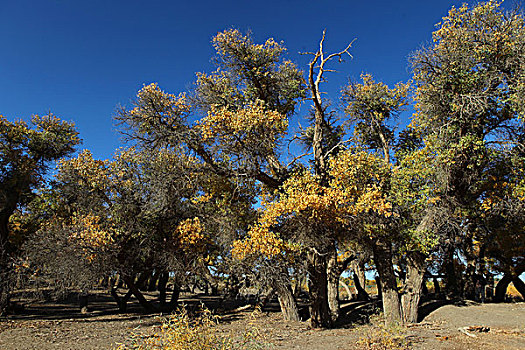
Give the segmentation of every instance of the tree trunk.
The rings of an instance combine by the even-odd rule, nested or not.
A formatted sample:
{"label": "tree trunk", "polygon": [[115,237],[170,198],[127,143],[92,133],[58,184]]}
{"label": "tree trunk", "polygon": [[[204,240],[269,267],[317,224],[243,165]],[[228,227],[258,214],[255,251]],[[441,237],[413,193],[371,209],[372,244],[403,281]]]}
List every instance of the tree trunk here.
{"label": "tree trunk", "polygon": [[447,296],[451,298],[457,297],[461,295],[460,290],[460,282],[457,275],[455,264],[454,255],[454,251],[453,247],[448,247],[445,253],[443,265],[443,269],[445,274],[445,278],[446,292]]}
{"label": "tree trunk", "polygon": [[493,274],[489,274],[487,279],[486,294],[487,299],[488,299],[492,301],[494,300],[494,276]]}
{"label": "tree trunk", "polygon": [[178,303],[180,295],[180,288],[178,283],[174,282],[173,287],[171,298],[168,304],[163,306],[162,306],[161,310],[165,311],[166,312],[172,312],[178,305]]}
{"label": "tree trunk", "polygon": [[375,276],[375,278],[374,278],[376,283],[377,297],[378,300],[382,300],[382,294],[381,281],[379,276]]}
{"label": "tree trunk", "polygon": [[152,274],[149,280],[148,285],[148,291],[151,292],[155,291],[157,286],[157,282],[159,278],[159,271],[155,270]]}
{"label": "tree trunk", "polygon": [[9,232],[8,228],[9,218],[12,214],[11,210],[6,208],[0,212],[0,316],[6,314],[9,304],[9,297],[10,287],[8,282],[10,278],[9,259],[9,243],[8,238]]}
{"label": "tree trunk", "polygon": [[434,293],[436,298],[441,294],[441,290],[438,278],[436,277],[433,278]]}
{"label": "tree trunk", "polygon": [[425,296],[429,294],[429,291],[427,285],[427,279],[424,278],[422,283],[422,287],[421,294]]}
{"label": "tree trunk", "polygon": [[274,291],[276,291],[284,320],[289,321],[300,321],[299,313],[296,301],[293,295],[292,289],[289,283],[285,284],[281,282],[277,282],[273,284]]}
{"label": "tree trunk", "polygon": [[354,283],[357,293],[357,301],[368,301],[370,298],[368,294],[365,289],[366,287],[366,278],[365,274],[364,263],[360,261],[356,261],[352,263],[353,277]]}
{"label": "tree trunk", "polygon": [[339,298],[339,282],[341,273],[337,261],[337,252],[334,246],[333,252],[328,256],[327,263],[327,291],[328,301],[332,322],[335,322],[338,318],[340,313]]}
{"label": "tree trunk", "polygon": [[347,294],[347,300],[351,300],[353,299],[353,295],[348,285],[341,279],[339,281],[340,286],[341,284],[345,290]]}
{"label": "tree trunk", "polygon": [[390,243],[382,242],[376,242],[373,247],[374,259],[380,279],[382,296],[383,309],[386,325],[396,325],[403,324],[403,321],[401,307],[394,268],[392,258],[392,247]]}
{"label": "tree trunk", "polygon": [[497,283],[495,290],[495,294],[494,299],[495,302],[503,302],[505,301],[505,297],[508,286],[513,279],[512,275],[508,273],[505,273],[501,280]]}
{"label": "tree trunk", "polygon": [[328,303],[327,270],[326,255],[319,254],[317,251],[309,250],[307,255],[309,280],[308,281],[310,301],[310,319],[312,328],[327,327],[332,327],[332,320]]}
{"label": "tree trunk", "polygon": [[160,274],[158,284],[159,295],[158,299],[161,307],[164,307],[166,302],[166,286],[169,278],[169,274],[168,273],[164,271],[165,272],[160,272]]}
{"label": "tree trunk", "polygon": [[516,276],[512,281],[513,285],[522,296],[522,297],[525,301],[525,283],[521,280],[519,276]]}
{"label": "tree trunk", "polygon": [[419,253],[412,253],[407,255],[407,269],[404,292],[402,296],[402,305],[404,322],[409,323],[418,323],[418,309],[422,288],[422,284],[424,280],[424,275],[426,270],[425,259],[424,255]]}
{"label": "tree trunk", "polygon": [[130,290],[137,299],[142,307],[148,312],[152,312],[156,311],[156,309],[144,296],[135,284],[132,278],[123,275],[123,279],[128,286]]}
{"label": "tree trunk", "polygon": [[467,259],[467,265],[464,276],[464,283],[463,294],[464,298],[470,300],[479,301],[476,291],[476,286],[478,282],[477,279],[476,269],[476,265],[475,260],[471,259]]}

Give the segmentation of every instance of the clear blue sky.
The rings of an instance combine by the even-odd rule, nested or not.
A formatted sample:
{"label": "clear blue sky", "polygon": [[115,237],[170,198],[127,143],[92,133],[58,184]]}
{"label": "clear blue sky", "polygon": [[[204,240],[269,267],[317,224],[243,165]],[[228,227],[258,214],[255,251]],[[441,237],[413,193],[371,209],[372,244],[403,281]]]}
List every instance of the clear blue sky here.
{"label": "clear blue sky", "polygon": [[[352,39],[357,38],[351,51],[355,59],[336,66],[340,73],[330,75],[326,88],[335,100],[341,86],[350,78],[357,79],[361,72],[372,73],[376,78],[390,84],[409,79],[408,55],[430,41],[434,27],[453,5],[460,6],[462,1],[433,0],[381,1],[306,0],[238,1],[171,1],[27,0],[0,0],[0,113],[11,120],[51,111],[61,118],[75,122],[84,141],[82,148],[91,149],[96,157],[107,159],[122,142],[112,119],[116,106],[129,103],[143,84],[158,82],[163,89],[177,93],[191,87],[197,71],[211,71],[210,60],[214,53],[209,40],[219,31],[233,27],[242,31],[251,30],[256,41],[263,41],[270,37],[284,41],[290,58],[306,68],[307,57],[301,56],[297,52],[316,50],[323,28],[327,29],[326,50],[331,51],[341,50]],[[505,7],[510,8],[520,1],[505,1]]]}

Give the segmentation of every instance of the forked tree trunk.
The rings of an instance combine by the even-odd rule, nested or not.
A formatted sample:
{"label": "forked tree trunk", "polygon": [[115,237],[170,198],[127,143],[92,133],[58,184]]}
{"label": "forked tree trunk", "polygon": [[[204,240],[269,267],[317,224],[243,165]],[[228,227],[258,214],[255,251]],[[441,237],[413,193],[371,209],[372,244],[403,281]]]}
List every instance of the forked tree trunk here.
{"label": "forked tree trunk", "polygon": [[407,270],[405,282],[405,289],[402,298],[402,307],[404,322],[409,323],[417,323],[418,319],[418,308],[421,296],[422,286],[424,279],[424,275],[426,270],[425,259],[424,255],[419,253],[412,253],[407,255]]}
{"label": "forked tree trunk", "polygon": [[403,321],[401,307],[397,285],[396,277],[394,273],[394,268],[392,258],[392,247],[390,243],[377,241],[373,247],[374,259],[380,279],[382,296],[383,309],[386,325],[396,325],[403,324]]}
{"label": "forked tree trunk", "polygon": [[277,295],[281,310],[284,320],[289,321],[300,321],[299,313],[297,304],[295,299],[293,295],[292,289],[289,283],[276,282],[272,285]]}
{"label": "forked tree trunk", "polygon": [[338,265],[337,258],[337,253],[335,248],[332,253],[328,256],[327,263],[327,291],[328,301],[332,322],[335,322],[338,318],[340,313],[339,298],[339,282],[341,273]]}
{"label": "forked tree trunk", "polygon": [[307,253],[309,281],[308,281],[310,301],[310,321],[313,328],[323,327],[328,328],[332,326],[332,320],[328,303],[327,270],[326,255],[320,254],[316,251],[311,250]]}
{"label": "forked tree trunk", "polygon": [[156,311],[156,309],[144,296],[135,284],[132,278],[123,275],[123,279],[128,286],[128,287],[133,294],[137,299],[142,307],[148,312],[152,312]]}

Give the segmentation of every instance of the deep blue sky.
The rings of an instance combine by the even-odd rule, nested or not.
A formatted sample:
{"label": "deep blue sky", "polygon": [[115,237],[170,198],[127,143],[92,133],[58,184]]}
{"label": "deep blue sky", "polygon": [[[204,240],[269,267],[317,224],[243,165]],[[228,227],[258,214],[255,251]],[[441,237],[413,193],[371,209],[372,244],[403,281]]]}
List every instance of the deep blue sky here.
{"label": "deep blue sky", "polygon": [[[390,84],[410,78],[407,58],[411,52],[430,42],[435,23],[439,22],[452,5],[460,6],[463,1],[430,0],[384,1],[303,0],[241,1],[174,1],[24,0],[0,0],[0,113],[11,120],[51,111],[61,118],[75,122],[84,141],[82,148],[89,148],[98,158],[107,158],[122,144],[112,119],[116,106],[129,103],[143,84],[158,82],[162,88],[171,92],[178,92],[190,88],[197,72],[213,70],[210,60],[214,53],[210,41],[217,32],[231,27],[252,31],[255,40],[261,42],[271,37],[284,42],[290,58],[306,68],[307,58],[297,53],[316,50],[323,28],[327,29],[326,51],[338,51],[356,37],[351,53],[355,58],[335,67],[340,73],[330,75],[326,88],[336,100],[336,94],[348,78],[357,79],[361,72],[372,73],[376,78]],[[511,7],[517,2],[507,1],[505,7]],[[307,108],[302,108],[300,113],[306,113]]]}

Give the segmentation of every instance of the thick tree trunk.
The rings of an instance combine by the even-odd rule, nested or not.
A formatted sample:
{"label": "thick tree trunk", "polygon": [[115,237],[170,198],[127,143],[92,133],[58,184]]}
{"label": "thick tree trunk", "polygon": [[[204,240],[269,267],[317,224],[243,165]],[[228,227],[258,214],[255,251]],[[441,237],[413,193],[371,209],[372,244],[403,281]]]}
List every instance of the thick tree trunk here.
{"label": "thick tree trunk", "polygon": [[281,309],[284,320],[289,321],[300,321],[299,313],[297,304],[293,294],[291,286],[287,283],[277,282],[272,286],[276,292]]}
{"label": "thick tree trunk", "polygon": [[326,255],[320,254],[316,251],[311,250],[307,253],[309,281],[308,281],[310,301],[310,319],[312,328],[327,327],[332,327],[332,320],[328,303],[327,270]]}
{"label": "thick tree trunk", "polygon": [[409,323],[418,323],[418,308],[420,300],[425,271],[426,271],[425,258],[421,253],[412,253],[407,255],[407,269],[404,292],[402,296],[402,306],[404,322]]}
{"label": "thick tree trunk", "polygon": [[386,325],[396,325],[403,324],[403,320],[399,295],[397,285],[397,281],[394,272],[394,268],[392,258],[392,247],[390,243],[382,242],[376,242],[373,247],[374,259],[380,279],[382,296],[383,309]]}
{"label": "thick tree trunk", "polygon": [[513,279],[512,275],[507,273],[502,277],[502,278],[497,284],[495,290],[494,302],[503,302],[505,301],[505,297],[508,286]]}
{"label": "thick tree trunk", "polygon": [[347,295],[348,300],[352,300],[354,297],[348,285],[341,279],[340,278],[339,283],[344,288]]}
{"label": "thick tree trunk", "polygon": [[513,285],[522,296],[522,297],[525,301],[525,283],[521,280],[519,276],[516,276],[512,281]]}
{"label": "thick tree trunk", "polygon": [[337,261],[337,251],[334,249],[332,253],[328,256],[327,263],[327,291],[328,301],[330,312],[332,318],[332,322],[335,322],[338,318],[340,313],[339,298],[339,282],[341,273]]}

